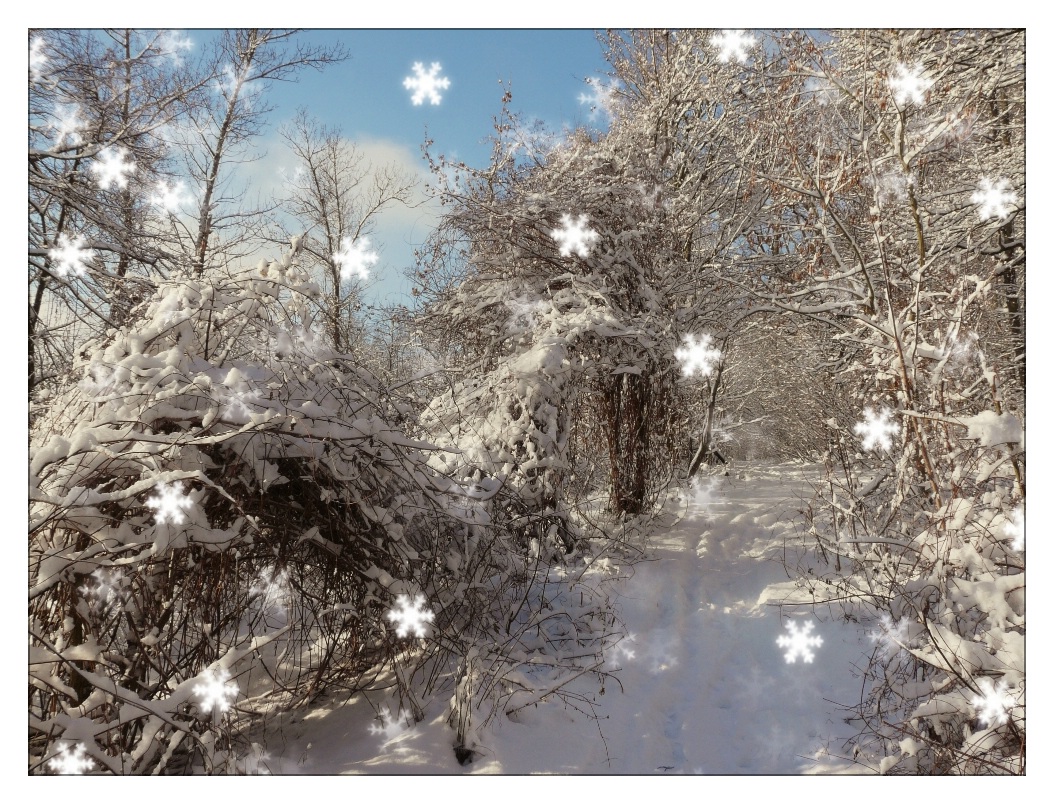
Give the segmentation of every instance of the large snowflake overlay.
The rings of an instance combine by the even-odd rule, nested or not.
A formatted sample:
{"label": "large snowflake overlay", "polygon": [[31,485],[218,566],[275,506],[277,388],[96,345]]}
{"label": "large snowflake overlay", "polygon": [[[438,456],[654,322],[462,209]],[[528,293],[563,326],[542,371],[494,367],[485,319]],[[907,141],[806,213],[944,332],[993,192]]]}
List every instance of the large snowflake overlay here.
{"label": "large snowflake overlay", "polygon": [[898,65],[897,76],[889,78],[889,84],[894,94],[894,98],[898,106],[904,107],[909,101],[920,106],[924,101],[925,94],[933,82],[921,76],[921,68]]}
{"label": "large snowflake overlay", "polygon": [[122,572],[118,569],[106,569],[100,567],[91,573],[95,580],[94,586],[90,586],[86,583],[77,590],[94,605],[98,603],[109,603],[118,598],[119,591],[125,580]]}
{"label": "large snowflake overlay", "polygon": [[49,250],[48,255],[60,276],[64,277],[71,272],[82,277],[86,272],[88,263],[95,259],[95,251],[84,247],[85,241],[80,235],[72,239],[60,233],[56,247]]}
{"label": "large snowflake overlay", "polygon": [[86,126],[80,115],[80,107],[76,104],[69,105],[57,105],[52,115],[54,121],[48,125],[48,129],[53,132],[54,148],[59,148],[66,142],[74,146],[80,144],[83,140],[80,131]]}
{"label": "large snowflake overlay", "polygon": [[35,82],[40,82],[42,79],[42,69],[48,60],[46,56],[43,52],[45,45],[45,41],[40,37],[35,37],[31,44],[29,56],[29,67],[31,79]]}
{"label": "large snowflake overlay", "polygon": [[971,197],[972,203],[980,205],[978,212],[982,221],[994,217],[1001,221],[1006,220],[1011,212],[1011,205],[1016,204],[1017,200],[1017,194],[1009,191],[1009,181],[1002,179],[993,182],[987,178],[982,178],[979,183],[979,188]]}
{"label": "large snowflake overlay", "polygon": [[103,149],[91,164],[90,169],[97,177],[98,183],[101,189],[108,189],[115,184],[122,189],[128,186],[128,174],[134,173],[136,166],[134,161],[126,161],[127,150],[120,147],[108,147]]}
{"label": "large snowflake overlay", "polygon": [[432,611],[422,608],[426,601],[424,597],[415,595],[412,601],[407,595],[398,595],[396,602],[398,606],[387,614],[387,618],[398,625],[396,632],[397,637],[407,637],[411,631],[416,637],[425,637],[427,632],[425,623],[433,621],[434,615]]}
{"label": "large snowflake overlay", "polygon": [[100,401],[124,388],[125,384],[119,380],[115,371],[102,363],[94,362],[88,368],[87,376],[78,383],[78,387],[82,389],[89,401]]}
{"label": "large snowflake overlay", "polygon": [[701,478],[697,476],[692,479],[690,486],[682,495],[687,505],[686,515],[691,519],[702,518],[709,518],[709,511],[713,505],[719,502],[720,496],[718,480],[713,477]]}
{"label": "large snowflake overlay", "polygon": [[85,756],[85,746],[79,743],[73,746],[67,745],[61,746],[57,754],[47,763],[56,773],[64,775],[79,775],[94,767],[94,761]]}
{"label": "large snowflake overlay", "polygon": [[1024,550],[1025,544],[1025,527],[1023,509],[1019,507],[1012,512],[1010,519],[1004,523],[1004,532],[1007,537],[1011,538],[1011,546],[1013,550],[1020,551]]}
{"label": "large snowflake overlay", "polygon": [[163,482],[158,485],[155,496],[148,499],[146,503],[149,507],[157,509],[156,524],[163,524],[169,522],[176,524],[181,524],[187,519],[182,510],[193,506],[193,501],[182,493],[182,485],[171,486]]}
{"label": "large snowflake overlay", "polygon": [[168,212],[177,212],[181,206],[189,200],[189,195],[184,193],[184,182],[177,182],[173,185],[160,180],[156,186],[155,193],[150,199],[150,203],[163,209]]}
{"label": "large snowflake overlay", "polygon": [[746,62],[747,58],[747,51],[757,43],[755,38],[741,30],[725,30],[711,39],[711,44],[720,49],[717,59],[723,63],[731,61]]}
{"label": "large snowflake overlay", "polygon": [[536,316],[542,316],[549,308],[544,301],[515,298],[504,301],[504,305],[508,308],[511,314],[509,319],[508,328],[517,329],[522,323],[524,329],[529,329],[536,320]]}
{"label": "large snowflake overlay", "polygon": [[1000,680],[997,684],[985,676],[977,680],[980,693],[971,699],[971,705],[978,710],[977,715],[983,726],[987,727],[1006,723],[1008,718],[1008,712],[1015,704],[1014,698],[1008,693],[1006,681]]}
{"label": "large snowflake overlay", "polygon": [[719,350],[713,347],[713,340],[709,334],[695,335],[688,334],[683,336],[684,346],[674,351],[675,358],[682,362],[683,375],[691,377],[697,372],[704,377],[711,373],[721,359],[721,354]]}
{"label": "large snowflake overlay", "polygon": [[341,280],[349,279],[353,274],[364,280],[368,277],[368,268],[373,265],[379,260],[379,256],[376,252],[368,251],[369,239],[364,237],[357,241],[353,241],[349,238],[343,238],[341,250],[333,254],[333,260],[340,269]]}
{"label": "large snowflake overlay", "polygon": [[440,62],[432,62],[429,71],[425,72],[423,63],[415,62],[412,66],[415,77],[406,77],[403,84],[406,89],[415,90],[411,98],[413,105],[422,105],[426,96],[432,105],[439,105],[442,97],[437,90],[449,90],[450,82],[448,77],[438,78],[441,67]]}
{"label": "large snowflake overlay", "polygon": [[613,110],[615,95],[620,86],[618,82],[607,83],[594,78],[586,78],[585,82],[592,90],[591,94],[579,93],[579,105],[590,105],[589,120],[595,120],[599,112],[610,118]]}
{"label": "large snowflake overlay", "polygon": [[262,597],[260,605],[265,609],[281,606],[288,602],[290,596],[288,584],[289,580],[286,570],[278,571],[273,566],[261,570],[249,592],[250,597]]}
{"label": "large snowflake overlay", "polygon": [[221,95],[229,102],[234,98],[236,103],[242,103],[245,108],[249,108],[251,104],[251,95],[260,91],[259,82],[253,81],[248,67],[240,71],[227,64],[224,69],[224,79],[217,79],[216,92]]}
{"label": "large snowflake overlay", "polygon": [[205,711],[211,711],[215,709],[221,712],[225,712],[231,707],[228,698],[234,699],[239,694],[237,684],[229,683],[230,677],[229,673],[223,668],[207,670],[202,676],[204,683],[194,685],[193,693],[199,696],[201,708]]}
{"label": "large snowflake overlay", "polygon": [[866,408],[864,412],[865,421],[857,423],[854,430],[857,434],[863,437],[862,447],[866,450],[871,450],[877,447],[889,449],[891,445],[891,436],[899,432],[899,425],[891,420],[892,414],[886,409],[882,408],[876,413],[872,408]]}
{"label": "large snowflake overlay", "polygon": [[230,389],[225,387],[220,393],[223,408],[220,415],[223,419],[238,423],[247,423],[250,419],[250,415],[253,411],[252,406],[261,402],[259,392],[253,389],[237,390]]}
{"label": "large snowflake overlay", "polygon": [[892,168],[879,175],[875,182],[875,196],[879,206],[887,206],[908,201],[910,187],[914,187],[916,182],[915,177],[899,168]]}
{"label": "large snowflake overlay", "polygon": [[813,622],[806,622],[799,631],[797,622],[788,621],[786,625],[790,635],[780,636],[777,640],[777,646],[788,649],[784,656],[787,663],[794,663],[797,657],[801,657],[805,663],[811,663],[814,658],[814,654],[810,648],[822,646],[822,638],[818,636],[810,636],[813,626]]}
{"label": "large snowflake overlay", "polygon": [[883,645],[887,652],[894,653],[907,649],[910,645],[908,632],[909,628],[909,620],[903,618],[894,623],[890,614],[884,612],[881,617],[876,630],[868,632],[868,636],[872,642]]}
{"label": "large snowflake overlay", "polygon": [[588,220],[587,215],[579,215],[576,221],[570,214],[563,214],[561,218],[561,228],[552,230],[550,234],[553,239],[560,244],[560,256],[569,256],[574,253],[583,258],[588,257],[591,246],[598,238],[597,232],[587,228]]}
{"label": "large snowflake overlay", "polygon": [[190,51],[193,47],[193,41],[188,37],[183,35],[177,30],[162,32],[156,39],[155,46],[159,54],[168,58],[177,66],[184,61],[179,51]]}
{"label": "large snowflake overlay", "polygon": [[389,741],[410,729],[412,725],[412,717],[400,709],[397,716],[393,716],[389,707],[385,705],[378,715],[381,724],[370,724],[368,730],[370,734],[383,736],[385,741]]}

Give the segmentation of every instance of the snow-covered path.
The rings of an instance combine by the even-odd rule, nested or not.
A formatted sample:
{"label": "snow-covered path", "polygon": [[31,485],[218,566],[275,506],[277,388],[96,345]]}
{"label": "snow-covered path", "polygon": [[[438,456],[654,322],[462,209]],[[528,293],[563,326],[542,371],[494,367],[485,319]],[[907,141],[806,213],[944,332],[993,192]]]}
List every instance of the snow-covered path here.
{"label": "snow-covered path", "polygon": [[[374,711],[361,697],[347,704],[313,712],[283,728],[281,746],[268,739],[269,769],[277,773],[677,773],[744,774],[846,771],[851,766],[834,758],[851,732],[836,704],[858,701],[860,680],[854,672],[868,647],[861,626],[844,622],[837,611],[784,606],[769,605],[785,590],[784,545],[802,501],[812,495],[799,466],[756,467],[718,480],[715,502],[707,506],[708,516],[687,516],[650,540],[649,560],[632,566],[632,576],[612,584],[615,605],[630,635],[617,646],[610,660],[623,689],[609,680],[602,693],[597,680],[583,677],[575,690],[594,705],[596,720],[553,701],[519,711],[513,718],[498,718],[485,733],[478,760],[463,769],[452,757],[452,733],[444,723],[445,701],[432,703],[426,720],[407,730],[391,729],[387,735],[370,734]],[[823,641],[812,663],[787,663],[777,642],[787,619],[812,622]]]}

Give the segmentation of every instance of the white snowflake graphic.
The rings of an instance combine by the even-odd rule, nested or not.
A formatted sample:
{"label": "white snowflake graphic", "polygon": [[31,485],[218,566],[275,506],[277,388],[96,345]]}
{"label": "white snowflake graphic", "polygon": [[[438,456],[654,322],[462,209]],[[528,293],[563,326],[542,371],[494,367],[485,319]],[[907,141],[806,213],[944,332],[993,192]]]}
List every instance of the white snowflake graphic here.
{"label": "white snowflake graphic", "polygon": [[119,187],[123,188],[127,187],[128,179],[127,175],[135,172],[136,166],[134,161],[125,161],[127,154],[127,150],[121,147],[115,148],[111,146],[103,149],[91,164],[90,169],[97,177],[98,183],[101,189],[108,189],[115,184]]}
{"label": "white snowflake graphic", "polygon": [[253,81],[250,72],[247,68],[240,71],[227,64],[224,69],[224,77],[216,80],[216,92],[224,97],[228,102],[243,103],[246,108],[251,106],[251,96],[260,91],[259,82]]}
{"label": "white snowflake graphic", "polygon": [[92,599],[92,603],[109,603],[118,598],[118,593],[124,581],[123,573],[118,569],[110,569],[98,568],[91,574],[95,579],[95,586],[83,585],[77,589],[86,598]]}
{"label": "white snowflake graphic", "polygon": [[813,622],[806,622],[800,631],[797,623],[793,621],[788,621],[786,627],[789,632],[789,636],[780,636],[777,640],[777,646],[788,649],[784,656],[787,663],[794,663],[797,657],[801,657],[805,663],[811,663],[814,658],[814,654],[810,648],[822,646],[822,638],[818,636],[809,636],[813,628]]}
{"label": "white snowflake graphic", "polygon": [[72,239],[60,233],[56,247],[49,250],[48,255],[60,276],[66,277],[70,272],[82,277],[87,271],[87,266],[95,257],[95,250],[84,247],[85,241],[83,237],[79,236]]}
{"label": "white snowflake graphic", "polygon": [[983,677],[978,680],[979,694],[971,698],[971,705],[979,710],[977,715],[983,726],[1001,725],[1007,722],[1008,712],[1015,704],[1014,698],[1008,693],[1006,681],[1001,680],[995,684],[989,677]]}
{"label": "white snowflake graphic", "polygon": [[417,638],[426,636],[426,622],[431,622],[434,618],[433,612],[422,608],[426,601],[424,597],[415,595],[412,601],[407,595],[398,595],[396,602],[398,607],[388,613],[387,618],[394,623],[399,623],[395,633],[399,637],[405,637],[412,631]]}
{"label": "white snowflake graphic", "polygon": [[580,105],[590,105],[589,120],[595,120],[599,112],[610,118],[612,113],[617,92],[621,85],[617,82],[604,82],[598,79],[589,77],[585,79],[585,83],[593,90],[590,94],[580,93],[578,99]]}
{"label": "white snowflake graphic", "polygon": [[385,705],[377,717],[382,724],[370,724],[368,730],[370,734],[383,736],[386,742],[391,740],[410,729],[413,724],[411,716],[400,709],[397,716],[393,716],[389,707]]}
{"label": "white snowflake graphic", "polygon": [[191,198],[185,191],[183,182],[176,182],[173,186],[164,181],[159,181],[156,186],[155,193],[150,199],[150,203],[163,209],[168,212],[175,212]]}
{"label": "white snowflake graphic", "polygon": [[79,743],[72,746],[68,744],[60,747],[58,753],[49,761],[49,765],[56,773],[64,775],[80,775],[94,767],[94,761],[85,756],[85,746]]}
{"label": "white snowflake graphic", "polygon": [[889,84],[894,94],[894,98],[898,106],[904,107],[909,101],[920,106],[924,101],[925,93],[933,83],[930,79],[922,78],[920,66],[911,68],[902,64],[897,67],[898,76],[889,78]]}
{"label": "white snowflake graphic", "polygon": [[231,708],[227,698],[235,699],[239,691],[236,683],[228,683],[230,679],[229,673],[224,668],[215,668],[209,670],[201,675],[205,682],[194,686],[193,693],[199,696],[201,706],[204,711],[210,711],[214,709],[220,712],[224,712]]}
{"label": "white snowflake graphic", "polygon": [[882,206],[906,202],[909,196],[909,189],[915,187],[915,177],[896,168],[883,172],[875,181],[875,194],[877,202]]}
{"label": "white snowflake graphic", "polygon": [[48,129],[53,132],[54,148],[59,148],[66,142],[74,146],[84,142],[80,132],[86,125],[80,116],[80,108],[78,104],[56,105],[52,115],[54,121],[48,125]]}
{"label": "white snowflake graphic", "polygon": [[522,328],[529,329],[539,316],[546,312],[549,308],[545,302],[519,298],[504,301],[504,305],[508,308],[511,314],[508,325],[511,330],[515,324],[518,328],[522,323]]}
{"label": "white snowflake graphic", "polygon": [[258,391],[251,389],[237,391],[224,387],[220,394],[224,407],[220,414],[222,418],[238,423],[247,423],[250,419],[250,415],[253,411],[252,406],[261,401]]}
{"label": "white snowflake graphic", "polygon": [[890,614],[882,613],[877,629],[868,632],[868,637],[872,642],[883,645],[888,653],[895,653],[907,649],[910,645],[908,632],[909,628],[909,622],[905,617],[894,623]]}
{"label": "white snowflake graphic", "polygon": [[364,280],[368,277],[368,268],[376,263],[379,259],[379,254],[368,250],[369,239],[365,237],[353,242],[350,238],[343,238],[341,250],[333,254],[333,260],[340,269],[340,275],[343,280],[349,279],[353,274]]}
{"label": "white snowflake graphic", "polygon": [[182,510],[192,507],[193,501],[187,496],[182,493],[182,485],[170,486],[162,481],[156,488],[156,496],[149,498],[146,502],[146,506],[157,509],[156,524],[163,524],[169,522],[176,524],[181,524],[187,519]]}
{"label": "white snowflake graphic", "polygon": [[710,509],[720,500],[719,487],[719,481],[713,477],[702,478],[697,476],[692,479],[689,488],[685,490],[682,497],[687,503],[687,514],[690,519],[701,518],[709,518]]}
{"label": "white snowflake graphic", "polygon": [[947,364],[961,370],[966,368],[971,362],[974,355],[978,350],[977,344],[980,336],[975,332],[969,332],[962,336],[950,336],[946,345],[942,351],[943,357],[947,360]]}
{"label": "white snowflake graphic", "polygon": [[684,346],[674,351],[675,358],[682,362],[682,371],[685,376],[691,377],[697,372],[704,377],[711,373],[721,359],[721,354],[719,350],[713,347],[713,340],[709,334],[695,335],[688,334],[683,336]]}
{"label": "white snowflake graphic", "polygon": [[190,51],[193,47],[193,41],[179,31],[165,31],[158,35],[154,45],[159,55],[167,57],[173,64],[178,65],[182,63],[183,59],[179,51]]}
{"label": "white snowflake graphic", "polygon": [[262,597],[261,606],[266,609],[283,605],[289,600],[290,594],[288,585],[289,581],[288,574],[285,570],[279,572],[273,567],[268,567],[261,570],[249,592],[250,597]]}
{"label": "white snowflake graphic", "polygon": [[39,83],[42,79],[42,71],[44,66],[48,60],[43,51],[46,43],[42,37],[35,37],[31,44],[29,56],[29,67],[31,80]]}
{"label": "white snowflake graphic", "polygon": [[1018,551],[1024,550],[1025,544],[1025,527],[1023,509],[1019,505],[1011,514],[1011,518],[1004,523],[1004,532],[1005,536],[1011,538],[1011,548]]}
{"label": "white snowflake graphic", "polygon": [[1009,191],[1009,181],[1001,179],[993,182],[987,178],[982,178],[979,183],[979,188],[971,197],[972,203],[980,205],[978,212],[982,221],[994,217],[1002,221],[1007,219],[1011,212],[1011,206],[1017,202],[1017,194]]}
{"label": "white snowflake graphic", "polygon": [[561,216],[561,228],[552,230],[549,235],[560,244],[560,256],[570,256],[573,252],[584,258],[588,257],[591,245],[598,239],[598,234],[594,230],[586,228],[589,219],[586,215],[579,215],[576,221],[569,213]]}
{"label": "white snowflake graphic", "polygon": [[439,105],[442,97],[437,90],[449,90],[450,82],[448,77],[438,78],[441,67],[440,62],[432,62],[429,71],[425,72],[423,63],[415,62],[412,66],[415,77],[406,77],[403,84],[406,89],[415,90],[411,98],[413,105],[422,105],[426,96],[432,105]]}
{"label": "white snowflake graphic", "polygon": [[731,61],[746,62],[748,50],[756,45],[756,40],[753,36],[741,30],[725,30],[711,39],[711,44],[720,49],[718,59],[723,63]]}
{"label": "white snowflake graphic", "polygon": [[864,412],[865,421],[855,424],[854,432],[863,437],[862,447],[866,450],[871,450],[880,447],[884,449],[889,449],[891,445],[891,436],[899,432],[899,425],[891,420],[892,413],[883,407],[876,413],[872,408],[866,408]]}
{"label": "white snowflake graphic", "polygon": [[123,387],[123,383],[117,379],[116,371],[98,362],[93,362],[88,369],[88,375],[79,382],[78,386],[83,390],[90,401],[100,401],[104,398],[113,394]]}

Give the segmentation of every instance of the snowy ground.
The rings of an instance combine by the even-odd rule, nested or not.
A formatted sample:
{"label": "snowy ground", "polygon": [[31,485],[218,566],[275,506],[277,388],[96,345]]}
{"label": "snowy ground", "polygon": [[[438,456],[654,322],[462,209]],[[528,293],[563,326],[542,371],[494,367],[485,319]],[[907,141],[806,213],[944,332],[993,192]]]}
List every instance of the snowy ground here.
{"label": "snowy ground", "polygon": [[[802,500],[812,496],[807,482],[819,476],[814,466],[744,466],[717,480],[707,517],[691,513],[650,538],[649,560],[636,564],[608,587],[629,634],[610,657],[622,687],[583,676],[574,688],[594,709],[597,720],[552,701],[494,720],[485,732],[475,762],[462,768],[452,755],[453,733],[445,723],[447,700],[433,700],[423,721],[413,726],[377,720],[374,704],[359,696],[291,715],[266,736],[262,767],[275,774],[399,773],[781,774],[854,772],[856,766],[838,758],[851,731],[839,704],[851,705],[860,698],[859,668],[871,648],[865,626],[846,621],[837,610],[776,605],[790,590],[782,559],[794,562],[795,524]],[[814,623],[813,634],[823,638],[812,663],[787,663],[778,641],[788,620]]]}

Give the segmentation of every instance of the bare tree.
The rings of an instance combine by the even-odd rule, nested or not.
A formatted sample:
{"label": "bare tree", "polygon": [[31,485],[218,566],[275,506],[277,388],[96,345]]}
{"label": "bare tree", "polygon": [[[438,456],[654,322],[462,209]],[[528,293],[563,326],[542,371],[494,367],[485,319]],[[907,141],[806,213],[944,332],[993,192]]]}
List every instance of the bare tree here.
{"label": "bare tree", "polygon": [[[370,261],[367,236],[372,232],[379,214],[394,205],[410,203],[417,180],[396,164],[373,165],[355,144],[345,139],[338,129],[327,127],[310,118],[306,110],[301,109],[292,123],[280,131],[296,157],[298,166],[290,182],[288,208],[300,225],[303,235],[297,236],[296,245],[302,260],[307,259],[321,269],[326,285],[327,304],[325,312],[328,332],[334,348],[341,352],[351,344],[353,315],[361,305],[360,289],[348,281],[354,277],[353,252],[364,264]],[[365,278],[366,265],[361,263],[359,277]]]}

